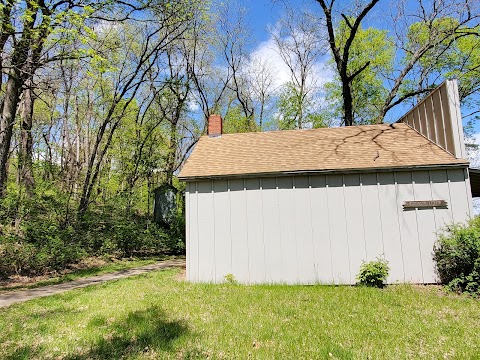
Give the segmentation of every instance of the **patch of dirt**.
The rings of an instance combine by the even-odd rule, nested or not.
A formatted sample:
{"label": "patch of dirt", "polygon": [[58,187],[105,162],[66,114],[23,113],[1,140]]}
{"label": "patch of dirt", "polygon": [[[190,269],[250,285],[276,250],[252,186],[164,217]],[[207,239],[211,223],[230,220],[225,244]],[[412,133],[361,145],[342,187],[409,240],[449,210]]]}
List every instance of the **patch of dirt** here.
{"label": "patch of dirt", "polygon": [[105,259],[97,257],[91,257],[82,260],[78,263],[70,265],[69,269],[65,270],[70,272],[73,270],[81,270],[99,267],[104,265],[108,262]]}
{"label": "patch of dirt", "polygon": [[47,275],[35,276],[30,276],[12,275],[6,279],[0,280],[0,287],[6,289],[21,287],[24,287],[35,284],[42,281],[45,281],[51,278],[59,275],[59,273],[52,273]]}
{"label": "patch of dirt", "polygon": [[186,269],[184,268],[182,268],[180,272],[175,276],[175,280],[180,281],[185,281],[186,279]]}
{"label": "patch of dirt", "polygon": [[6,279],[0,279],[0,287],[3,290],[26,287],[54,278],[59,277],[66,275],[75,271],[87,269],[96,268],[106,264],[107,262],[105,259],[97,257],[92,257],[81,260],[79,263],[69,265],[68,268],[64,269],[60,271],[53,271],[43,275],[33,276],[12,275]]}
{"label": "patch of dirt", "polygon": [[458,295],[454,293],[447,291],[442,285],[436,284],[413,284],[412,287],[416,290],[421,292],[428,293],[433,294],[431,293],[436,293],[437,296],[442,297],[448,297],[454,295]]}

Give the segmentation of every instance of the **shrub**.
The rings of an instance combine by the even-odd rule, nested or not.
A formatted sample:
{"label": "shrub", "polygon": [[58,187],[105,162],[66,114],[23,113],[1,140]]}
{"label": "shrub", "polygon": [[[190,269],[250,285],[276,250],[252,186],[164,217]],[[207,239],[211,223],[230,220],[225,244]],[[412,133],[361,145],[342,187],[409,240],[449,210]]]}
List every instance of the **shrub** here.
{"label": "shrub", "polygon": [[4,200],[0,202],[0,278],[6,278],[14,274],[29,275],[38,275],[65,268],[88,256],[130,257],[135,256],[184,253],[185,246],[184,219],[180,210],[169,228],[162,228],[151,220],[149,215],[128,205],[129,199],[119,195],[102,204],[92,203],[89,209],[80,220],[76,218],[75,205],[66,194],[52,186],[42,183],[36,187],[36,193],[30,198],[22,198],[18,192],[12,190]]}
{"label": "shrub", "polygon": [[439,235],[439,239],[434,248],[433,259],[436,264],[436,270],[441,282],[452,290],[459,292],[467,292],[473,294],[480,295],[480,216],[469,221],[468,225],[462,225],[456,224],[449,226]]}
{"label": "shrub", "polygon": [[232,284],[236,284],[238,283],[234,275],[230,273],[224,276],[224,278],[226,283]]}
{"label": "shrub", "polygon": [[360,268],[360,272],[357,276],[357,280],[360,285],[370,286],[375,287],[382,288],[386,279],[388,275],[389,270],[388,263],[385,259],[377,258],[377,260],[368,262],[363,262]]}
{"label": "shrub", "polygon": [[19,274],[29,272],[34,261],[36,252],[35,247],[31,244],[27,244],[12,237],[0,237],[0,279],[5,278],[12,274]]}

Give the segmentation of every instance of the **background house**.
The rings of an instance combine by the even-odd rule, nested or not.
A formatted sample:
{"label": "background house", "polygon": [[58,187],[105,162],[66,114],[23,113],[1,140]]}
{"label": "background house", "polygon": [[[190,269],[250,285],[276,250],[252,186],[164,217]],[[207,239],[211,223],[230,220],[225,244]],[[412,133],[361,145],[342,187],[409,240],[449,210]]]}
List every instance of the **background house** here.
{"label": "background house", "polygon": [[212,117],[209,122],[209,135],[201,138],[179,175],[187,184],[186,194],[187,278],[195,282],[221,282],[228,273],[241,283],[319,283],[353,284],[361,263],[381,256],[387,259],[391,269],[388,282],[432,283],[436,281],[432,253],[438,230],[447,224],[466,221],[472,214],[471,193],[460,114],[456,97],[456,81],[447,81],[397,123],[350,127],[234,134],[222,135],[221,117]]}

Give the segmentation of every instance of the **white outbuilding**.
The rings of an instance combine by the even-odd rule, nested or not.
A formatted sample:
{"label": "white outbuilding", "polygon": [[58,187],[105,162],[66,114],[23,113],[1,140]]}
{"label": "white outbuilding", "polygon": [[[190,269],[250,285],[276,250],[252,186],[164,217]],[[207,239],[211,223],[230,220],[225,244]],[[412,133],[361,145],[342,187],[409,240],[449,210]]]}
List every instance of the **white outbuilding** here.
{"label": "white outbuilding", "polygon": [[321,129],[222,134],[221,118],[215,115],[209,119],[209,134],[200,139],[178,176],[186,183],[186,233],[187,279],[194,282],[223,282],[228,274],[241,283],[336,284],[353,284],[362,262],[382,257],[390,263],[389,282],[433,283],[437,281],[431,254],[439,230],[447,224],[464,222],[473,215],[468,164],[466,157],[456,81],[448,80],[395,124],[384,124]]}

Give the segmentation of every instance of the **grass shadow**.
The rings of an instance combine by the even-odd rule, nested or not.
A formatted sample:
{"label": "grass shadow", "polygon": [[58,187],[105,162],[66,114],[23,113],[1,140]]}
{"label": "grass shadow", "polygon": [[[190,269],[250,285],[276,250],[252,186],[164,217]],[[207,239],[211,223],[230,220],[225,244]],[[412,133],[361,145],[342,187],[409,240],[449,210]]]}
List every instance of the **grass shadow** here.
{"label": "grass shadow", "polygon": [[13,353],[6,356],[4,360],[25,360],[34,358],[38,358],[38,351],[32,347],[28,346],[23,346],[18,348],[13,352]]}
{"label": "grass shadow", "polygon": [[174,321],[168,320],[166,314],[161,308],[155,306],[141,311],[130,312],[125,319],[106,326],[103,336],[90,348],[80,353],[67,355],[64,359],[72,360],[95,359],[116,359],[128,357],[143,353],[169,350],[173,348],[172,342],[178,338],[187,333],[188,329],[186,325],[183,321]]}

